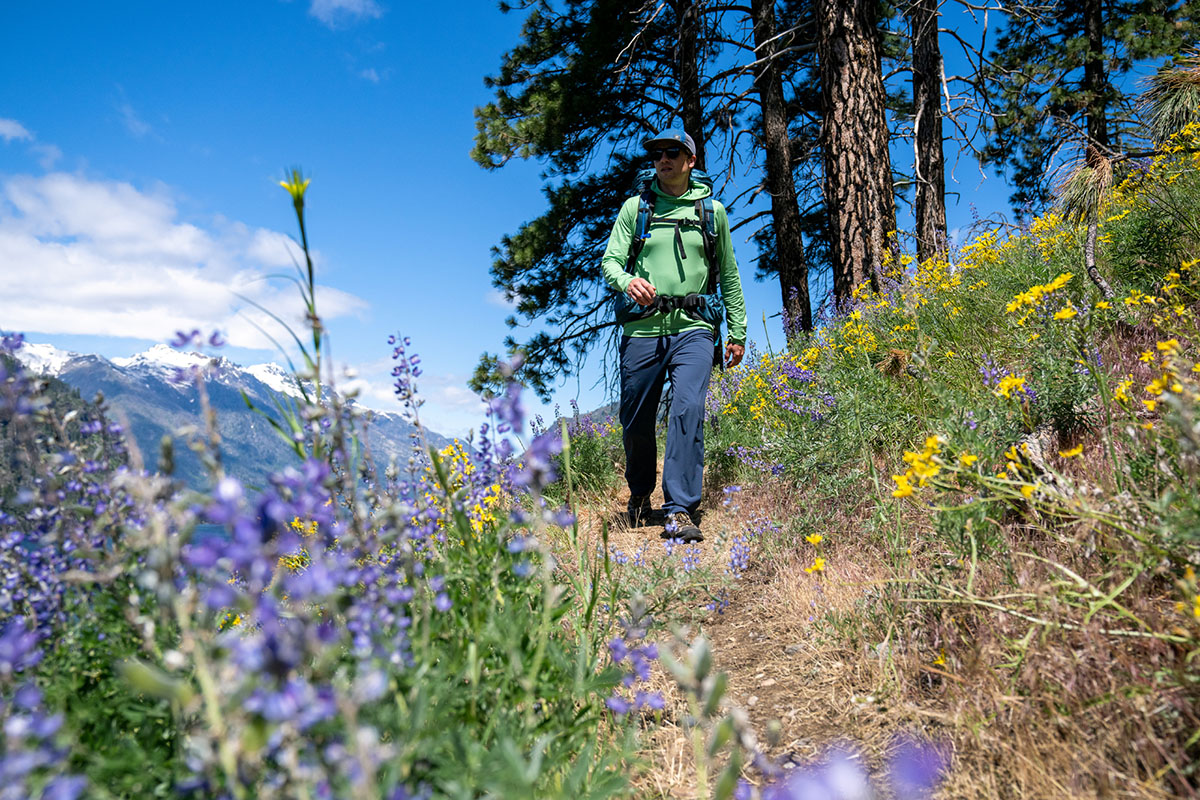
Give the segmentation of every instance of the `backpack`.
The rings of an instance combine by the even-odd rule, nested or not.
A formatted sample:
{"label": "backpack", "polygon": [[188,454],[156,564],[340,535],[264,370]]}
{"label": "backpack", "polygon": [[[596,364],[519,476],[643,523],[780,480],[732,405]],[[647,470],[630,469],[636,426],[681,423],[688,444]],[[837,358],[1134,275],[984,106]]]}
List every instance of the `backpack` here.
{"label": "backpack", "polygon": [[[651,185],[657,173],[651,166],[638,172],[632,189],[640,198],[634,233],[625,264],[625,272],[632,274],[646,239],[651,238],[650,227],[653,222],[671,223],[675,228],[675,238],[681,242],[681,227],[699,227],[703,238],[703,248],[708,270],[705,294],[694,293],[683,297],[658,295],[651,305],[642,307],[622,293],[617,294],[614,305],[616,322],[620,324],[679,309],[694,319],[705,321],[713,326],[718,347],[721,339],[720,329],[724,316],[724,306],[719,285],[720,269],[714,206],[711,194],[695,202],[696,219],[670,219],[653,217],[656,195]],[[701,170],[693,170],[690,176],[692,180],[712,189],[714,181]],[[721,360],[715,355],[715,364]]]}

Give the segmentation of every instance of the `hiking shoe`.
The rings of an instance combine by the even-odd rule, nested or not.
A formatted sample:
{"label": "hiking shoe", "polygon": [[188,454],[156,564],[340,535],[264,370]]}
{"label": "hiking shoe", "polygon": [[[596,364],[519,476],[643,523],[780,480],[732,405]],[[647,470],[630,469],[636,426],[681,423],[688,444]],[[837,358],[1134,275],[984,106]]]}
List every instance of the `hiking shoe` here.
{"label": "hiking shoe", "polygon": [[627,514],[628,524],[632,526],[639,526],[645,524],[650,518],[653,512],[650,495],[631,495],[627,505]]}
{"label": "hiking shoe", "polygon": [[704,538],[700,530],[693,522],[691,517],[687,512],[677,511],[667,515],[664,531],[659,535],[665,539],[678,539],[686,543],[702,542]]}

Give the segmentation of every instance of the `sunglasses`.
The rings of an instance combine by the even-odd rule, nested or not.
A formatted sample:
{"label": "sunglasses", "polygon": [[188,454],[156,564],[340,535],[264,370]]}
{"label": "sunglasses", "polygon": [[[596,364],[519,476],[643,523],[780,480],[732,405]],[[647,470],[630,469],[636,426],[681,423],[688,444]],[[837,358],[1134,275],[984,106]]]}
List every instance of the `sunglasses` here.
{"label": "sunglasses", "polygon": [[682,151],[681,147],[676,146],[662,149],[657,148],[647,150],[648,154],[652,162],[656,162],[661,159],[664,154],[670,159],[674,159],[679,157]]}

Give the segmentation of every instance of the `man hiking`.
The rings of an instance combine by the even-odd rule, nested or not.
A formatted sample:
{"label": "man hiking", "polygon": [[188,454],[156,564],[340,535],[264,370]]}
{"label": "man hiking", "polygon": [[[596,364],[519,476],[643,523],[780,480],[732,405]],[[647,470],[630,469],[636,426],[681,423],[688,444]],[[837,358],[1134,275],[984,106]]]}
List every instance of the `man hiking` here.
{"label": "man hiking", "polygon": [[[693,518],[701,498],[704,459],[703,432],[705,398],[714,362],[736,367],[744,355],[747,328],[744,301],[725,208],[712,198],[711,181],[697,169],[694,138],[681,129],[668,129],[643,143],[654,169],[646,172],[641,194],[627,199],[619,212],[601,263],[606,282],[625,296],[617,299],[617,320],[624,323],[619,351],[621,391],[619,416],[623,431],[631,524],[638,524],[649,516],[657,476],[656,415],[665,379],[673,385],[662,478],[666,524],[662,536],[692,542],[704,540]],[[722,313],[729,326],[729,342],[722,353],[718,348]]]}

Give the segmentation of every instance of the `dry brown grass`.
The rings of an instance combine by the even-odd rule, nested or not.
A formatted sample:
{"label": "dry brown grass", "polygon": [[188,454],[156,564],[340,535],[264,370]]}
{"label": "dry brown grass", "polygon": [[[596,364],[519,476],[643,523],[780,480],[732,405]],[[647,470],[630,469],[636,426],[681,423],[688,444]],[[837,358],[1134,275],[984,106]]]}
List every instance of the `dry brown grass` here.
{"label": "dry brown grass", "polygon": [[[859,486],[851,502],[823,509],[827,570],[820,577],[805,572],[814,552],[794,530],[783,532],[789,546],[761,559],[737,585],[728,611],[703,618],[698,627],[713,642],[717,668],[730,674],[729,701],[744,707],[763,742],[769,721],[778,720],[780,734],[765,751],[781,763],[805,764],[833,742],[851,742],[873,768],[882,764],[897,733],[912,733],[947,744],[954,757],[939,798],[1156,798],[1192,796],[1179,729],[1200,729],[1194,693],[1159,688],[1161,675],[1184,669],[1181,653],[1159,640],[1105,636],[1098,621],[1075,631],[1037,625],[969,603],[952,606],[910,601],[932,596],[917,586],[946,554],[916,543],[905,560],[893,560],[880,535],[866,533],[874,492]],[[668,713],[644,738],[643,765],[634,775],[635,797],[694,798],[696,776],[689,731],[680,725],[688,707],[665,673],[658,672],[653,687],[668,696]],[[1021,593],[1035,597],[1038,616],[1052,623],[1081,623],[1082,613],[1061,601],[1055,590],[1063,575],[1043,560],[1013,556],[1014,579],[1006,577],[1002,558],[981,564],[973,579],[976,598]],[[711,546],[715,531],[735,528],[758,513],[786,523],[813,512],[789,486],[767,485],[741,493],[736,511],[710,506],[705,518],[704,560],[718,567],[728,554]],[[1046,537],[1014,518],[1004,530],[1008,553],[1035,550],[1040,557],[1091,575],[1102,574],[1102,551],[1089,551],[1076,540],[1093,534],[1084,525]],[[648,537],[656,548],[658,528],[628,528],[612,512],[625,504],[622,492],[596,500],[583,528],[595,539],[599,519],[610,520],[610,543],[629,553]],[[1160,576],[1141,577],[1122,597],[1133,612],[1164,627],[1171,611]],[[918,507],[902,506],[909,537],[929,524]],[[959,569],[944,578],[960,588],[965,574]]]}

